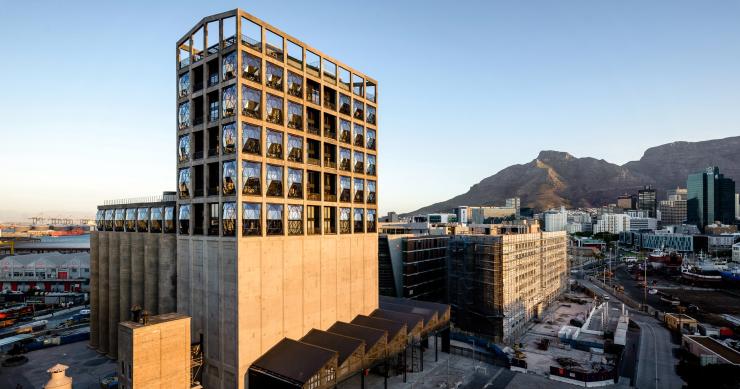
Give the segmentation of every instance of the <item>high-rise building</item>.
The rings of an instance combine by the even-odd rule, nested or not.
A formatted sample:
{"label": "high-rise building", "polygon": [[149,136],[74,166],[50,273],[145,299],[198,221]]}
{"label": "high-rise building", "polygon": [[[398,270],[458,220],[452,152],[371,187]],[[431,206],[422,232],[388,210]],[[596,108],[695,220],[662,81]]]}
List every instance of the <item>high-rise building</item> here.
{"label": "high-rise building", "polygon": [[618,234],[630,230],[630,216],[626,214],[605,213],[605,214],[600,215],[594,226],[593,231],[595,233],[607,232],[613,234]]}
{"label": "high-rise building", "polygon": [[718,221],[724,224],[734,224],[735,218],[735,181],[719,173],[719,167],[709,167],[705,171],[689,175],[687,182],[687,222],[697,225],[702,231],[706,225]]}
{"label": "high-rise building", "polygon": [[520,213],[521,201],[519,197],[512,197],[514,198],[510,198],[506,199],[505,207],[510,208],[515,208],[516,210],[516,217],[518,218],[520,217]]}
{"label": "high-rise building", "polygon": [[669,199],[670,200],[661,200],[658,207],[659,209],[661,223],[664,225],[677,225],[685,222],[687,213],[687,199],[677,199],[673,200]]}
{"label": "high-rise building", "polygon": [[639,210],[648,211],[648,217],[655,218],[657,214],[657,202],[656,191],[649,184],[642,189],[638,190],[637,209]]}
{"label": "high-rise building", "polygon": [[557,231],[564,231],[568,222],[568,216],[567,212],[563,206],[560,210],[552,210],[545,212],[543,216],[544,226],[544,231],[552,232]]}
{"label": "high-rise building", "polygon": [[625,194],[617,197],[617,207],[618,207],[625,210],[630,210],[635,209],[636,204],[636,200],[634,195]]}
{"label": "high-rise building", "polygon": [[389,235],[380,233],[379,238],[379,282],[380,294],[393,297],[399,297],[437,302],[442,302],[446,300],[447,273],[447,247],[450,236],[428,235]]}
{"label": "high-rise building", "polygon": [[735,196],[735,216],[736,220],[740,220],[740,194],[736,193]]}
{"label": "high-rise building", "polygon": [[687,200],[687,189],[678,187],[675,189],[671,189],[667,190],[667,199],[670,200]]}

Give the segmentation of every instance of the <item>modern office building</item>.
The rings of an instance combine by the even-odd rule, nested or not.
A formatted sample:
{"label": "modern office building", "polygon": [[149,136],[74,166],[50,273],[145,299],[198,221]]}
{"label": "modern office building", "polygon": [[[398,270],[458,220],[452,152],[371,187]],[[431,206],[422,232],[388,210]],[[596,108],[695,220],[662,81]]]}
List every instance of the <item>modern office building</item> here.
{"label": "modern office building", "polygon": [[642,189],[638,190],[637,209],[640,210],[647,211],[648,215],[646,216],[653,218],[657,217],[657,202],[656,191],[652,186],[648,185]]}
{"label": "modern office building", "polygon": [[447,249],[449,236],[425,235],[394,235],[380,234],[378,254],[379,262],[379,286],[381,295],[414,299],[437,302],[442,302],[446,301],[447,277]]}
{"label": "modern office building", "polygon": [[453,321],[458,328],[484,336],[498,342],[515,342],[518,336],[522,334],[530,320],[536,317],[566,289],[568,276],[567,243],[566,232],[560,231],[502,235],[454,235],[450,241],[448,274],[449,278],[449,301],[452,307]]}
{"label": "modern office building", "polygon": [[687,182],[687,222],[691,224],[695,224],[699,229],[703,230],[705,226],[719,220],[723,224],[734,224],[735,220],[735,181],[719,173],[719,167],[709,167],[705,171],[689,175]]}
{"label": "modern office building", "polygon": [[596,233],[607,232],[613,234],[618,234],[625,231],[629,231],[630,227],[630,216],[626,214],[604,213],[598,217],[597,221],[594,225],[593,232]]}
{"label": "modern office building", "polygon": [[675,189],[670,189],[666,192],[668,201],[669,200],[687,200],[688,193],[686,188],[682,188],[678,187]]}
{"label": "modern office building", "polygon": [[617,197],[617,207],[618,207],[625,210],[631,210],[636,208],[636,200],[634,195],[625,194]]}
{"label": "modern office building", "polygon": [[505,202],[505,207],[510,208],[515,208],[516,210],[516,217],[519,218],[520,216],[521,203],[521,199],[518,197],[514,197],[512,198],[507,198]]}
{"label": "modern office building", "polygon": [[544,230],[550,232],[558,231],[562,231],[566,230],[566,226],[568,223],[568,214],[564,206],[559,210],[552,210],[545,212],[543,216],[544,226]]}
{"label": "modern office building", "polygon": [[670,199],[666,200],[662,200],[659,202],[658,209],[660,216],[660,220],[663,225],[678,225],[682,224],[686,221],[687,213],[687,199]]}

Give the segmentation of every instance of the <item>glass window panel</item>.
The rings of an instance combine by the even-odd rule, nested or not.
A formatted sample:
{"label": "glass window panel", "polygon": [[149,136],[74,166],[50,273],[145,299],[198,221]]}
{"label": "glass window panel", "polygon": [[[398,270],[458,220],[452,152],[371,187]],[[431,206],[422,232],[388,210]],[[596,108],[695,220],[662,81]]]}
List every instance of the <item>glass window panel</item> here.
{"label": "glass window panel", "polygon": [[257,203],[243,203],[243,236],[261,236],[261,204]]}
{"label": "glass window panel", "polygon": [[191,214],[191,204],[183,204],[185,205],[180,205],[179,210],[178,218],[179,230],[180,234],[189,234],[189,230]]}
{"label": "glass window panel", "polygon": [[250,54],[246,52],[242,52],[242,76],[247,79],[254,82],[261,83],[261,59],[258,57]]}
{"label": "glass window panel", "polygon": [[247,116],[258,119],[261,119],[261,93],[260,91],[246,86],[242,86],[242,113]]}
{"label": "glass window panel", "polygon": [[351,98],[348,96],[340,93],[339,96],[339,112],[346,115],[350,115],[351,113]]}
{"label": "glass window panel", "polygon": [[364,147],[364,127],[360,125],[356,124],[354,124],[354,144],[355,146]]}
{"label": "glass window panel", "polygon": [[367,138],[366,147],[369,149],[375,150],[376,146],[376,134],[375,130],[369,129],[367,129],[367,134],[366,132]]}
{"label": "glass window panel", "polygon": [[289,186],[288,195],[289,198],[303,199],[303,170],[299,169],[295,169],[289,168],[288,171],[288,188]]}
{"label": "glass window panel", "polygon": [[368,194],[367,195],[367,202],[371,204],[375,204],[376,202],[376,182],[374,181],[368,180],[367,185],[367,190]]}
{"label": "glass window panel", "polygon": [[364,161],[364,154],[361,152],[355,151],[353,156],[354,158],[354,172],[362,174],[365,170]]}
{"label": "glass window panel", "polygon": [[339,210],[340,216],[339,214],[340,233],[344,234],[347,233],[351,233],[351,208],[340,208]]}
{"label": "glass window panel", "polygon": [[150,210],[150,232],[157,233],[162,231],[163,210],[162,207],[152,207]]}
{"label": "glass window panel", "polygon": [[277,204],[267,204],[267,235],[282,235],[283,233],[282,221],[283,217],[283,205]]}
{"label": "glass window panel", "polygon": [[242,133],[243,144],[242,151],[245,153],[260,155],[261,151],[261,127],[242,122]]}
{"label": "glass window panel", "polygon": [[167,233],[174,233],[175,231],[174,214],[174,206],[164,207],[164,232]]}
{"label": "glass window panel", "polygon": [[237,65],[236,56],[236,52],[232,51],[232,52],[228,54],[223,57],[222,76],[223,80],[228,80],[232,78],[236,77],[236,69]]}
{"label": "glass window panel", "polygon": [[179,48],[178,53],[179,67],[182,68],[189,66],[191,62],[191,57],[190,50],[191,40],[187,40],[181,44]]}
{"label": "glass window panel", "polygon": [[222,20],[223,40],[223,46],[224,48],[232,46],[236,43],[236,17],[229,17]]}
{"label": "glass window panel", "polygon": [[283,157],[283,136],[282,132],[272,131],[274,130],[267,130],[267,157],[282,159]]}
{"label": "glass window panel", "polygon": [[178,151],[178,162],[185,162],[190,159],[191,145],[191,137],[188,133],[188,135],[184,135],[179,137],[178,146],[179,144]]}
{"label": "glass window panel", "polygon": [[191,184],[190,169],[188,168],[184,168],[179,170],[178,177],[178,184],[179,198],[186,199],[190,197],[191,190],[192,188]]}
{"label": "glass window panel", "polygon": [[361,77],[356,74],[352,74],[352,89],[354,94],[359,96],[363,96],[364,94],[364,78]]}
{"label": "glass window panel", "polygon": [[364,196],[364,180],[355,178],[354,181],[354,202],[357,202],[362,203],[365,201]]}
{"label": "glass window panel", "polygon": [[150,214],[149,208],[144,207],[138,208],[137,215],[137,231],[142,232],[147,232],[149,228],[149,212]]}
{"label": "glass window panel", "polygon": [[288,94],[293,95],[291,96],[302,98],[303,96],[303,77],[293,72],[288,72]]}
{"label": "glass window panel", "polygon": [[306,52],[306,63],[307,67],[306,69],[307,73],[319,78],[320,70],[320,57],[316,54],[308,50]]}
{"label": "glass window panel", "polygon": [[295,162],[303,162],[303,138],[298,136],[288,135],[288,149],[289,153],[288,156],[288,160]]}
{"label": "glass window panel", "polygon": [[300,46],[288,40],[287,44],[288,58],[288,64],[302,70],[303,56],[303,48]]}
{"label": "glass window panel", "polygon": [[105,229],[109,231],[113,230],[113,226],[114,210],[110,209],[105,211],[104,218],[104,223]]}
{"label": "glass window panel", "polygon": [[136,227],[136,209],[134,208],[128,208],[127,210],[126,208],[125,221],[125,227],[126,231],[135,231]]}
{"label": "glass window panel", "polygon": [[234,161],[223,162],[223,195],[231,195],[235,194],[236,190],[236,162]]}
{"label": "glass window panel", "polygon": [[242,172],[243,184],[242,193],[245,195],[254,195],[258,196],[261,195],[261,164],[256,162],[242,161]]}
{"label": "glass window panel", "polygon": [[289,235],[303,235],[303,206],[299,205],[288,205],[288,231]]}
{"label": "glass window panel", "polygon": [[193,62],[199,61],[203,58],[204,54],[205,34],[204,29],[205,28],[201,26],[192,36],[193,56]]}
{"label": "glass window panel", "polygon": [[299,130],[303,130],[303,105],[288,101],[288,127]]}
{"label": "glass window panel", "polygon": [[340,187],[340,201],[345,202],[351,202],[351,178],[344,176],[340,176],[339,189]]}
{"label": "glass window panel", "polygon": [[267,29],[265,34],[266,46],[266,54],[271,57],[283,63],[284,58],[283,47],[284,43],[283,37]]}
{"label": "glass window panel", "polygon": [[178,82],[178,96],[181,97],[185,97],[189,95],[190,91],[190,73],[185,73],[179,77]]}
{"label": "glass window panel", "polygon": [[228,87],[223,90],[223,117],[229,117],[235,115],[236,103],[237,99],[236,86],[233,85]]}
{"label": "glass window panel", "polygon": [[367,212],[367,231],[368,233],[372,232],[376,232],[376,210],[372,209],[368,209]]}
{"label": "glass window panel", "polygon": [[370,175],[376,175],[376,158],[374,155],[368,154],[367,157],[367,174]]}
{"label": "glass window panel", "polygon": [[376,86],[373,82],[369,81],[367,83],[366,98],[370,101],[375,103],[376,101]]}
{"label": "glass window panel", "polygon": [[236,123],[231,123],[223,126],[222,137],[222,144],[224,154],[234,153],[236,145]]}
{"label": "glass window panel", "polygon": [[350,72],[346,69],[339,67],[339,86],[344,89],[348,91],[350,90]]}
{"label": "glass window panel", "polygon": [[267,121],[274,124],[283,125],[283,100],[282,98],[268,93],[266,101],[267,111]]}
{"label": "glass window panel", "polygon": [[266,75],[267,79],[266,82],[268,87],[282,91],[283,89],[283,75],[284,71],[282,67],[275,65],[268,61],[266,63]]}
{"label": "glass window panel", "polygon": [[346,143],[350,143],[351,141],[351,124],[348,120],[340,119],[340,127],[339,140],[342,142]]}
{"label": "glass window panel", "polygon": [[222,219],[222,226],[223,236],[234,236],[236,228],[236,202],[223,202]]}
{"label": "glass window panel", "polygon": [[350,171],[351,169],[351,153],[349,149],[344,148],[340,148],[339,156],[340,162],[340,168],[341,170]]}
{"label": "glass window panel", "polygon": [[261,37],[262,35],[261,26],[257,24],[246,18],[242,17],[241,30],[241,39],[243,43],[254,50],[261,51]]}
{"label": "glass window panel", "polygon": [[355,208],[354,211],[354,232],[357,233],[363,233],[364,231],[364,209],[360,208]]}
{"label": "glass window panel", "polygon": [[104,217],[105,211],[103,210],[98,210],[96,214],[96,226],[97,230],[102,231],[105,229],[105,222]]}
{"label": "glass window panel", "polygon": [[354,119],[364,120],[364,104],[363,102],[358,100],[354,100],[353,115]]}
{"label": "glass window panel", "polygon": [[270,165],[268,164],[266,169],[267,181],[268,186],[267,189],[267,196],[279,197],[283,197],[283,183],[282,179],[283,173],[283,167],[274,165]]}
{"label": "glass window panel", "polygon": [[323,59],[323,74],[324,78],[334,82],[336,81],[336,77],[337,67],[334,63],[326,59]]}
{"label": "glass window panel", "polygon": [[179,105],[178,110],[178,126],[181,130],[186,128],[191,125],[190,114],[190,102],[186,102]]}
{"label": "glass window panel", "polygon": [[371,124],[376,124],[376,110],[373,106],[367,105],[367,114],[366,121]]}

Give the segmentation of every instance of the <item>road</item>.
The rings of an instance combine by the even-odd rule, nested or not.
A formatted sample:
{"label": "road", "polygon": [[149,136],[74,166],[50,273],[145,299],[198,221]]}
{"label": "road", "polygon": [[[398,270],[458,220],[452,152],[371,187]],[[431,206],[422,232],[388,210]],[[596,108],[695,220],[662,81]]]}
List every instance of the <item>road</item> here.
{"label": "road", "polygon": [[[636,387],[642,389],[654,388],[658,389],[681,388],[684,384],[683,380],[676,374],[675,369],[678,359],[674,356],[673,349],[679,346],[672,344],[670,332],[656,319],[633,309],[629,309],[631,319],[640,326],[640,348],[637,363]],[[607,294],[614,300],[618,300],[616,296],[606,291],[587,280],[577,280],[582,284],[602,295]]]}

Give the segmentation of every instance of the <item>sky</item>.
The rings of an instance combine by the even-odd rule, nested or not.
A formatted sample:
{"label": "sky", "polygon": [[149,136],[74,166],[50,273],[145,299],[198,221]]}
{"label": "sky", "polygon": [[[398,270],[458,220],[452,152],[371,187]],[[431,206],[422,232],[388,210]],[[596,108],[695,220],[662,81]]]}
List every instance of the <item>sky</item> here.
{"label": "sky", "polygon": [[740,135],[740,1],[623,0],[513,1],[280,1],[38,1],[28,2],[0,0],[0,47],[4,49],[0,69],[0,222],[35,216],[92,216],[97,205],[108,199],[146,196],[176,189],[175,43],[203,17],[239,7],[378,80],[379,211],[410,211],[464,192],[472,185],[510,165],[529,162],[543,149],[566,151],[578,157],[589,156],[620,164],[640,158],[646,148],[675,141],[696,141]]}

